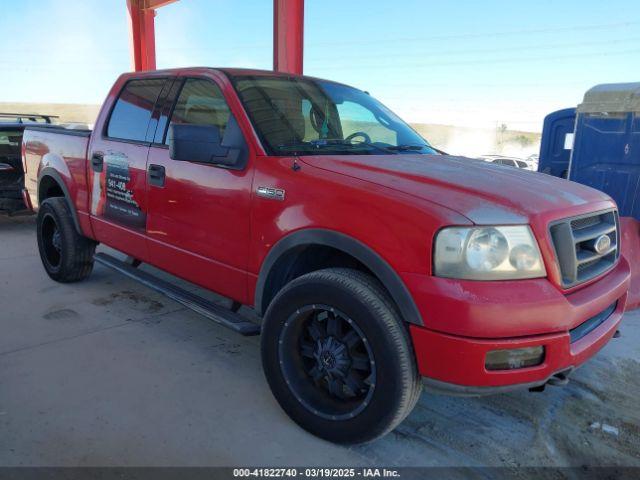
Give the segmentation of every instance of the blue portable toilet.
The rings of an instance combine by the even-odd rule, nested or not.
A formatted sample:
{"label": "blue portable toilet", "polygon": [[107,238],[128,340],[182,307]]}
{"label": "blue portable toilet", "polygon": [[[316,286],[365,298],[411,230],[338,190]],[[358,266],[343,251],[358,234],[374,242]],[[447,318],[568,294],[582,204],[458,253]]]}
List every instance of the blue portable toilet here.
{"label": "blue portable toilet", "polygon": [[617,202],[621,216],[633,217],[640,220],[640,203],[638,199],[640,184],[640,83],[598,85],[586,92],[583,103],[578,106],[577,111],[574,145],[569,165],[569,179],[599,189],[610,195]]}
{"label": "blue portable toilet", "polygon": [[640,83],[600,84],[587,91],[581,104],[575,109],[570,108],[554,112],[546,117],[543,130],[539,163],[539,171],[594,187],[610,195],[617,202],[621,216],[633,217],[640,221],[640,190]]}
{"label": "blue portable toilet", "polygon": [[567,178],[570,157],[573,145],[576,115],[576,108],[568,108],[551,113],[546,116],[544,121],[539,160],[538,171],[562,178]]}

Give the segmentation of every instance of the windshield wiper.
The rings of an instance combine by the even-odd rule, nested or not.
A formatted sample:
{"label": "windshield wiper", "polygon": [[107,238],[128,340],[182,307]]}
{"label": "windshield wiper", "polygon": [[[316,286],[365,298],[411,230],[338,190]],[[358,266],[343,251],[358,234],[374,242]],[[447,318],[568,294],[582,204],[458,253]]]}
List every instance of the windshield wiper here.
{"label": "windshield wiper", "polygon": [[365,146],[382,152],[389,153],[391,149],[389,147],[377,145],[377,144],[364,141],[355,143],[347,142],[343,139],[321,139],[312,141],[311,143],[321,145],[334,145],[345,146],[355,148]]}
{"label": "windshield wiper", "polygon": [[[311,152],[315,150],[335,150],[339,151],[343,150],[348,152],[359,153],[368,153],[374,150],[384,151],[386,153],[390,153],[387,149],[376,145],[364,142],[352,143],[344,142],[342,139],[338,140],[321,139],[303,143],[295,143],[278,145],[277,148],[282,150],[286,150],[294,152],[298,151]],[[362,147],[367,147],[366,149],[362,149]]]}
{"label": "windshield wiper", "polygon": [[422,150],[427,147],[425,146],[427,145],[410,145],[406,144],[408,145],[401,145],[385,147],[389,150],[398,151],[417,151]]}
{"label": "windshield wiper", "polygon": [[296,150],[312,151],[318,149],[329,148],[334,147],[340,147],[344,145],[332,143],[326,143],[304,142],[298,143],[291,143],[276,145],[278,149],[295,151]]}

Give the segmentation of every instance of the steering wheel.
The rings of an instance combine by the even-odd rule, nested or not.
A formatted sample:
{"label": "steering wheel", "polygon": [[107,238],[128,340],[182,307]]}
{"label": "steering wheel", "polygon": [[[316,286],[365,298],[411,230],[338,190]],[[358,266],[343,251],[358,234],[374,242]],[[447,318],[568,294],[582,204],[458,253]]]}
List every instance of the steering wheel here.
{"label": "steering wheel", "polygon": [[346,143],[352,143],[353,139],[360,137],[364,138],[364,143],[372,143],[371,138],[367,133],[360,131],[351,134],[347,136],[344,140]]}

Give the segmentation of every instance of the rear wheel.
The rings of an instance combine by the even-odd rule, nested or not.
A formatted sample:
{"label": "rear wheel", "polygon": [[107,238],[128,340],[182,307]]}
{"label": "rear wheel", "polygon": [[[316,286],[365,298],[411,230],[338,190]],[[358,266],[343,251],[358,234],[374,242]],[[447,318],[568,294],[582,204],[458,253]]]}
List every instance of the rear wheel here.
{"label": "rear wheel", "polygon": [[96,242],[81,235],[76,230],[71,213],[65,199],[61,197],[53,197],[45,200],[40,206],[37,219],[37,237],[40,256],[46,272],[53,280],[64,283],[80,281],[87,277],[92,272]]}
{"label": "rear wheel", "polygon": [[272,391],[282,407],[294,421],[313,434],[337,443],[356,443],[369,441],[385,434],[397,426],[412,409],[419,394],[421,386],[408,333],[392,302],[375,279],[358,271],[346,269],[327,269],[304,275],[285,286],[272,302],[266,314],[262,334],[263,367]]}

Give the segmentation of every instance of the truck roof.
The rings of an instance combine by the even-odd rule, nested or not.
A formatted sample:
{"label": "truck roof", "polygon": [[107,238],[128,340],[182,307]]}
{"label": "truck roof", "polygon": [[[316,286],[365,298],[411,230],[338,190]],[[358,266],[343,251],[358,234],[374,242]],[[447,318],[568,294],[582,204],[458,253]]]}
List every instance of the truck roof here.
{"label": "truck roof", "polygon": [[633,83],[602,84],[589,89],[585,94],[583,103],[578,106],[578,113],[597,113],[606,112],[617,113],[640,112],[640,81]]}
{"label": "truck roof", "polygon": [[305,78],[307,79],[329,81],[333,83],[342,83],[331,80],[310,76],[269,70],[242,68],[212,67],[196,66],[198,67],[188,67],[149,71],[141,72],[129,72],[123,75],[129,78],[136,78],[148,76],[157,76],[165,74],[170,74],[174,75],[181,72],[217,71],[232,77],[235,76],[260,76]]}

